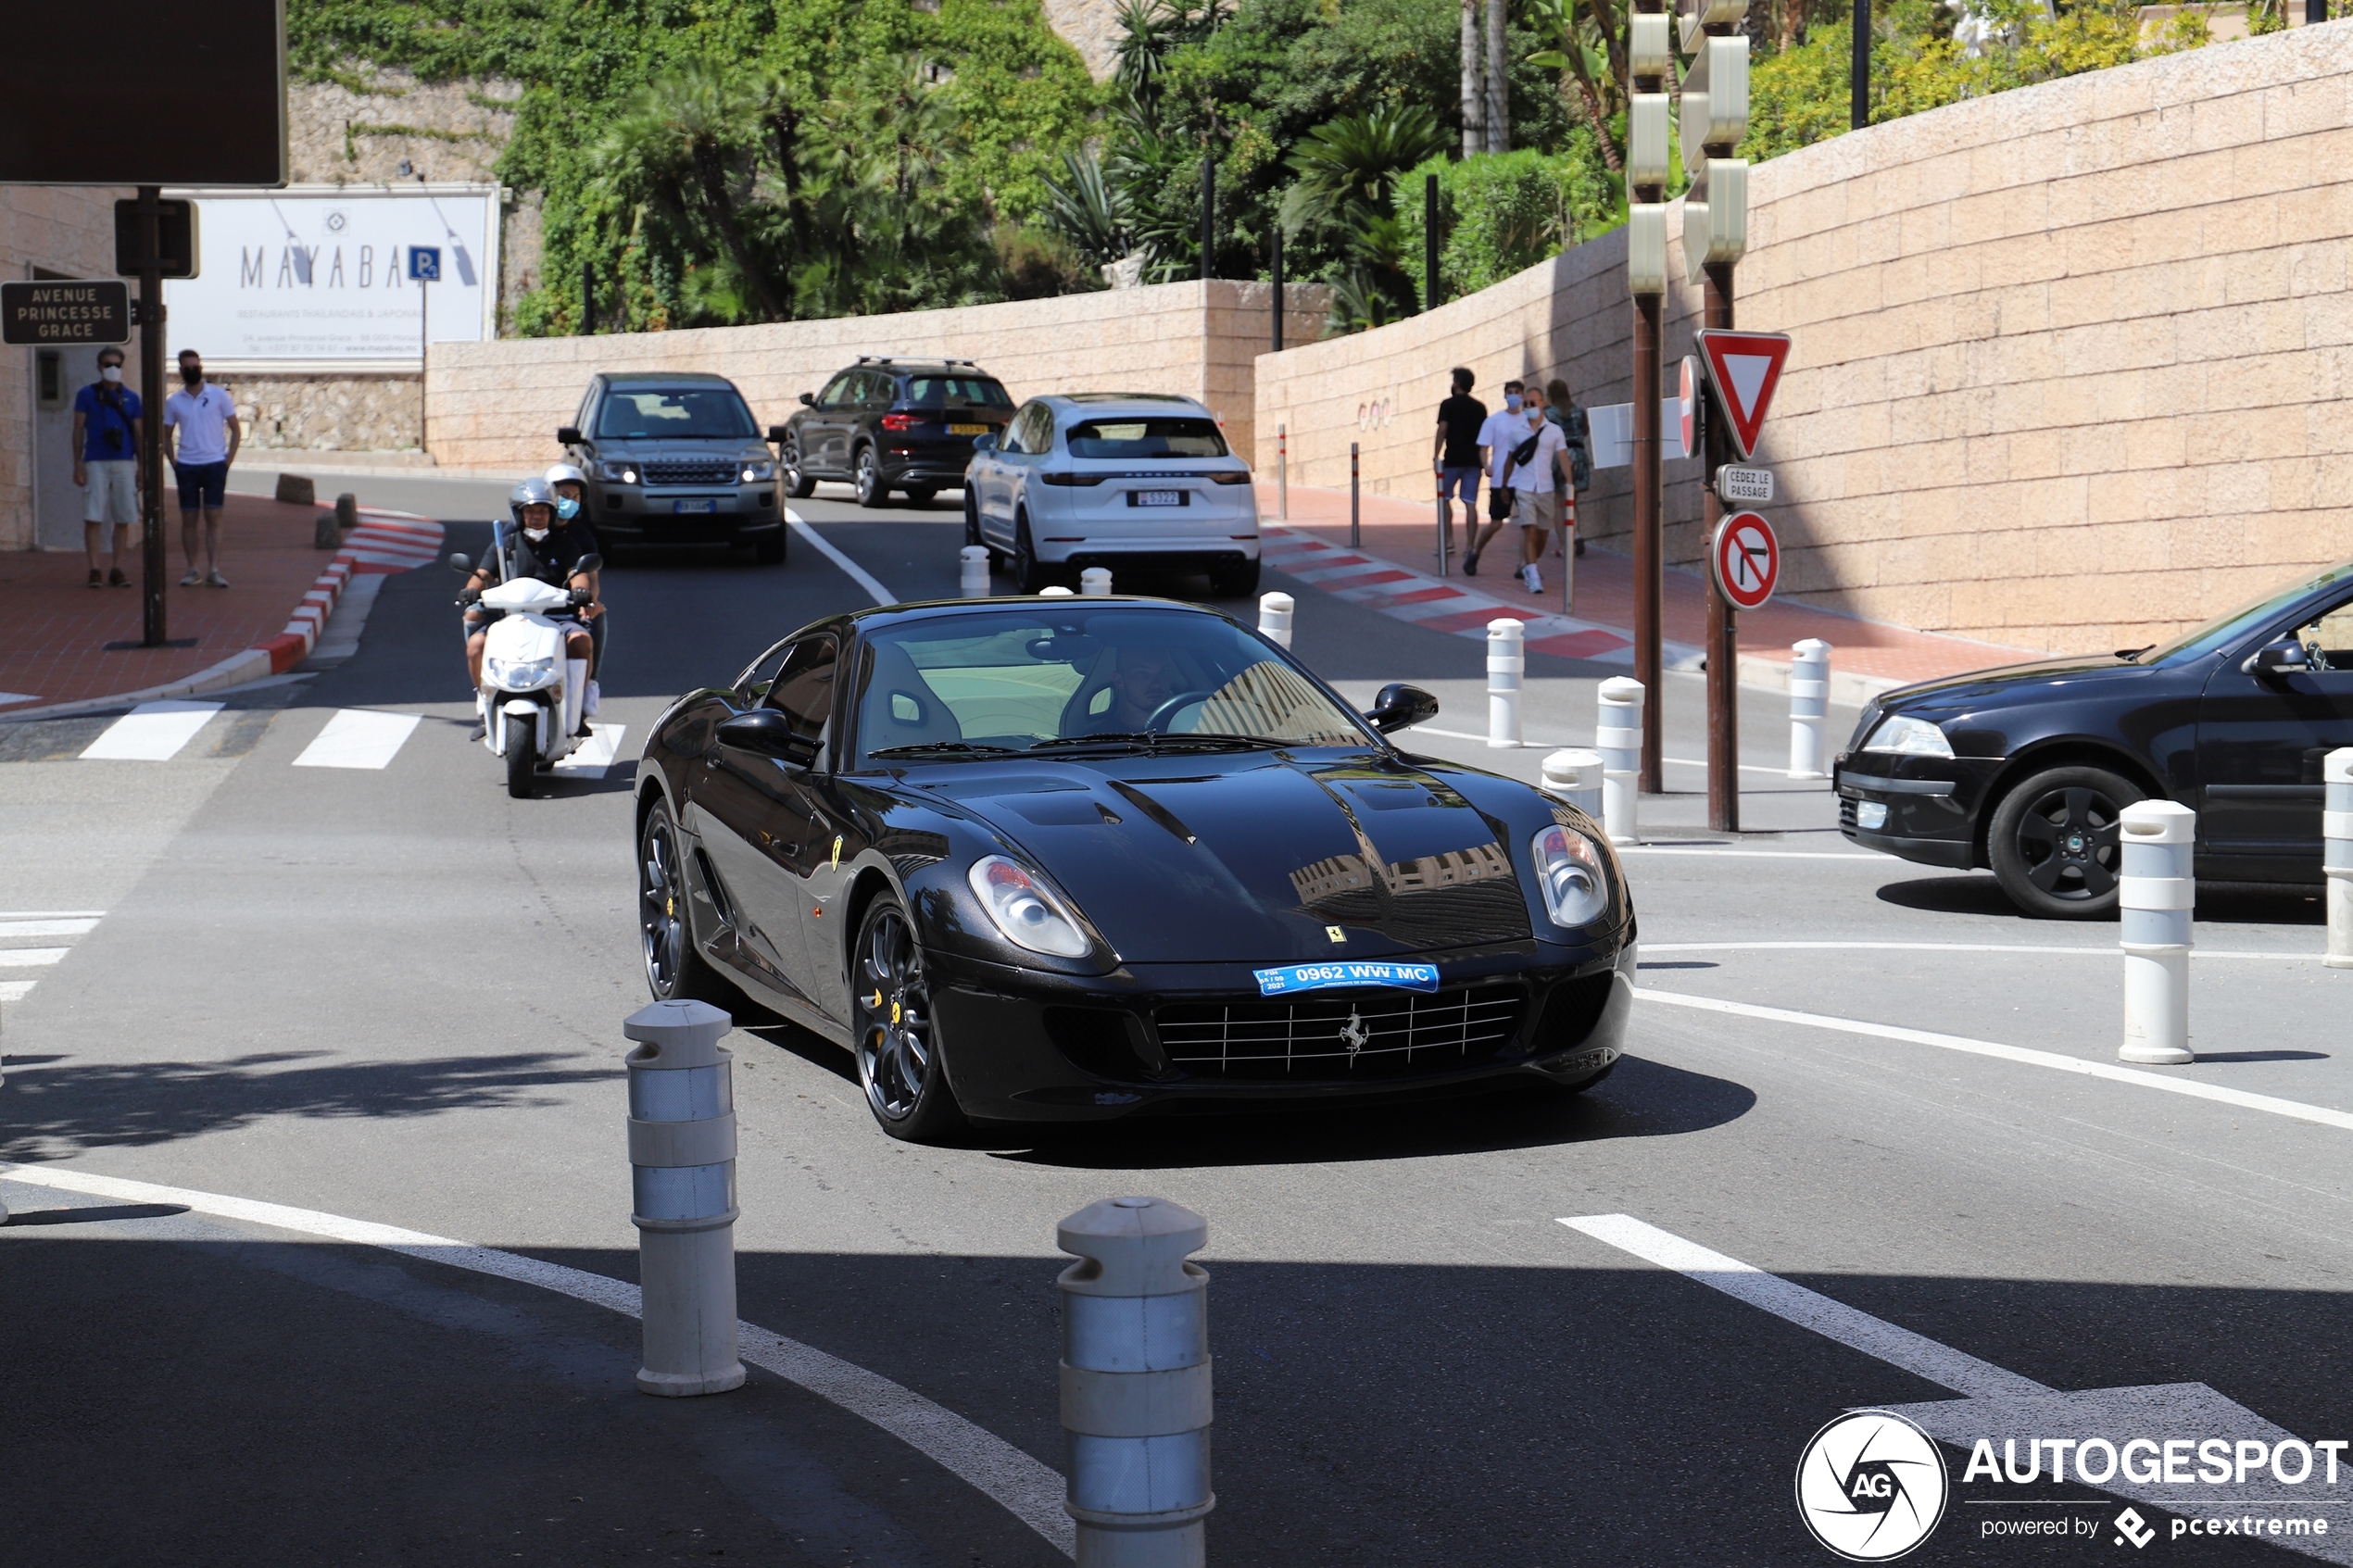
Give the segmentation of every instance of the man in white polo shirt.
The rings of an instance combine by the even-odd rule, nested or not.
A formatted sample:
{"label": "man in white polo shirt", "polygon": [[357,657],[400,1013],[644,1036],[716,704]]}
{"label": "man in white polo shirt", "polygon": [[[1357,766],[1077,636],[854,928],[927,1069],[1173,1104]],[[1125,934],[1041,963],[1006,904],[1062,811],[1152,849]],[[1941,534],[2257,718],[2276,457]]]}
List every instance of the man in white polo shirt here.
{"label": "man in white polo shirt", "polygon": [[[241,445],[242,429],[231,396],[205,381],[200,356],[194,350],[182,350],[178,360],[185,389],[170,395],[163,410],[165,455],[175,468],[182,521],[182,545],[188,569],[180,584],[190,587],[202,583],[223,589],[230,585],[220,570],[220,533],[227,472]],[[200,522],[204,570],[199,571]]]}

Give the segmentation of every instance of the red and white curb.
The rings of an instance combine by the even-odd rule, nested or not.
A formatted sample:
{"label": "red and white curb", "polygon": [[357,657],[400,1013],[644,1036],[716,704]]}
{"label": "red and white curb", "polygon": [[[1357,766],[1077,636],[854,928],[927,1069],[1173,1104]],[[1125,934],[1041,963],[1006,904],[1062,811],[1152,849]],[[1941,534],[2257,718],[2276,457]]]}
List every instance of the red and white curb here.
{"label": "red and white curb", "polygon": [[446,531],[440,521],[403,512],[361,508],[361,521],[305,595],[283,633],[179,680],[130,692],[0,714],[0,722],[59,718],[228,689],[286,671],[306,659],[352,577],[409,571],[437,560]]}

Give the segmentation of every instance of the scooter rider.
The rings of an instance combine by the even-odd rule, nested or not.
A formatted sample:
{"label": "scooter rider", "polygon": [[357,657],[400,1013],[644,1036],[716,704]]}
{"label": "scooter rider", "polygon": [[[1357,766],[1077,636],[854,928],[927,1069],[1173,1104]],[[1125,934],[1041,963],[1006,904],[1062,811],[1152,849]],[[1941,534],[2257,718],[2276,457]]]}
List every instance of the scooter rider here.
{"label": "scooter rider", "polygon": [[[587,481],[584,470],[567,462],[551,465],[543,477],[556,495],[554,532],[582,553],[602,553],[585,517]],[[601,571],[588,574],[596,612],[589,620],[592,645],[589,675],[584,693],[583,713],[592,715],[598,711],[598,677],[605,650],[607,628],[601,598]]]}
{"label": "scooter rider", "polygon": [[[582,558],[591,553],[555,529],[556,496],[545,480],[526,480],[510,491],[510,505],[516,527],[509,535],[506,552],[516,578],[532,577],[554,585],[580,589],[591,588],[591,574],[575,570]],[[487,618],[479,602],[483,590],[506,580],[498,552],[494,551],[476,568],[458,600],[465,608],[466,651],[470,675],[476,689],[480,689]],[[592,649],[591,634],[575,624],[566,629],[567,680],[584,688]],[[595,603],[580,608],[577,615],[592,623],[602,612]]]}

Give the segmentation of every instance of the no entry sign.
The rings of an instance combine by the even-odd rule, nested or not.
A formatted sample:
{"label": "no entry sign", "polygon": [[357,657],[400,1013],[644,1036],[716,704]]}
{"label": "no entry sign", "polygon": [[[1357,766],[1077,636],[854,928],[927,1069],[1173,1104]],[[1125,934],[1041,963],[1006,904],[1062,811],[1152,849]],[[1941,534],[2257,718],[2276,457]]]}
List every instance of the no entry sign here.
{"label": "no entry sign", "polygon": [[1759,513],[1742,511],[1722,519],[1712,538],[1709,558],[1714,583],[1726,600],[1739,609],[1757,609],[1769,600],[1777,587],[1779,565],[1778,542],[1769,523]]}

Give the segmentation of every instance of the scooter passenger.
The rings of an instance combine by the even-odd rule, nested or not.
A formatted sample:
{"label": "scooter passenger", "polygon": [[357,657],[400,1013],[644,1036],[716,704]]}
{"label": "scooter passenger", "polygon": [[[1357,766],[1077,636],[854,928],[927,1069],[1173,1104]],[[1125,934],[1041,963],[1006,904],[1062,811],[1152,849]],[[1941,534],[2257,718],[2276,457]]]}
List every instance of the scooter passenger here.
{"label": "scooter passenger", "polygon": [[[533,577],[551,584],[578,590],[591,588],[591,573],[577,570],[580,561],[591,552],[555,529],[556,496],[545,480],[526,480],[510,491],[510,508],[516,525],[506,548],[516,578]],[[488,617],[479,602],[483,591],[504,581],[499,554],[494,551],[476,568],[458,600],[464,607],[468,669],[474,686],[479,691]],[[593,646],[590,633],[574,621],[566,625],[567,680],[584,691]],[[592,603],[575,612],[578,618],[593,622],[602,608]],[[584,708],[581,734],[587,733]]]}
{"label": "scooter passenger", "polygon": [[[552,464],[543,477],[555,494],[554,532],[583,553],[602,553],[586,519],[587,479],[582,469],[568,463]],[[589,573],[595,613],[588,619],[592,643],[589,674],[584,692],[583,714],[593,715],[598,711],[599,691],[598,684],[606,646],[607,627],[601,597],[601,571]]]}

